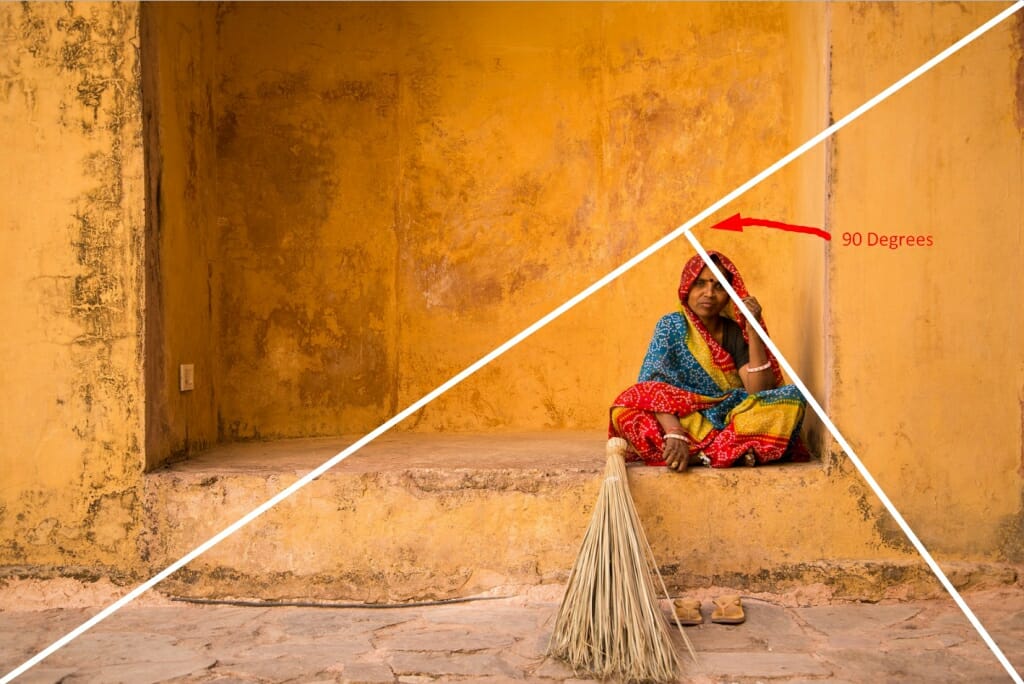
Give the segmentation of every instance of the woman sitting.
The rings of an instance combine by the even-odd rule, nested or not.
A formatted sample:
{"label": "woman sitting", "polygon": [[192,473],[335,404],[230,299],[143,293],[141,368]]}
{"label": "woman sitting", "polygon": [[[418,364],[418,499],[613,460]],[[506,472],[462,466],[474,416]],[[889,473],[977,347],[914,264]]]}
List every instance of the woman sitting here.
{"label": "woman sitting", "polygon": [[[787,456],[795,460],[807,460],[808,454],[798,437],[806,403],[795,385],[779,386],[783,378],[778,363],[755,332],[748,331],[745,319],[698,254],[684,266],[679,289],[680,311],[664,316],[657,325],[636,384],[621,394],[612,405],[609,434],[627,439],[634,452],[632,460],[643,460],[649,465],[665,465],[680,472],[697,460],[716,468],[730,467],[738,461],[751,465],[767,463]],[[711,251],[712,259],[762,326],[761,309],[756,299],[750,296],[735,265],[723,255]]]}

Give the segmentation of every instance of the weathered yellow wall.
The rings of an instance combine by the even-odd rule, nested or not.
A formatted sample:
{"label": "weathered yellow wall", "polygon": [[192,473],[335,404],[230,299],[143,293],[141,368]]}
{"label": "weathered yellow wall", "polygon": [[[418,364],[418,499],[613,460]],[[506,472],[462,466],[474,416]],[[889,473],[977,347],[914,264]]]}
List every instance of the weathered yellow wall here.
{"label": "weathered yellow wall", "polygon": [[404,186],[399,165],[398,78],[392,64],[402,46],[394,34],[398,9],[375,5],[258,3],[222,6],[217,18],[219,67],[215,97],[219,200],[216,217],[222,285],[218,333],[222,350],[218,417],[224,439],[332,434],[369,429],[394,412],[398,316],[395,304],[397,212]]}
{"label": "weathered yellow wall", "polygon": [[[279,8],[238,7],[222,17],[220,135],[224,282],[222,332],[226,355],[220,411],[223,437],[313,434],[365,429],[408,403],[821,128],[827,112],[844,113],[995,12],[991,4],[967,11],[915,5],[430,5]],[[1020,487],[988,491],[1017,466],[1020,382],[1002,383],[1009,400],[975,400],[978,423],[998,405],[1010,433],[987,432],[980,451],[990,463],[952,517],[940,503],[963,488],[942,436],[954,404],[919,399],[976,376],[970,353],[941,339],[954,322],[938,318],[935,278],[946,272],[965,278],[964,241],[989,247],[961,230],[929,251],[881,253],[754,229],[740,237],[699,231],[703,241],[734,256],[765,306],[773,336],[841,425],[905,497],[911,517],[944,522],[925,534],[938,548],[991,554],[1014,524]],[[957,71],[954,63],[839,136],[829,168],[823,145],[727,210],[844,230],[911,231],[924,220],[976,226],[980,206],[1001,213],[1019,174],[1014,32],[1009,24],[962,58],[974,71]],[[655,258],[420,414],[408,427],[436,430],[588,427],[600,430],[609,398],[632,379],[656,316],[673,308],[677,270],[690,251],[684,244]],[[952,190],[982,179],[968,169],[959,179],[934,173],[954,152],[925,152],[925,140],[953,145],[953,123],[961,127],[967,169],[982,165],[1002,180],[965,195]],[[899,388],[864,393],[877,377],[906,377],[906,356],[889,350],[907,342],[928,367]],[[346,351],[330,321],[352,321],[362,355],[330,365]],[[966,89],[949,121],[920,113],[946,111],[937,95],[958,84]],[[320,322],[321,297],[349,291],[348,304]],[[358,268],[347,281],[325,257],[341,252]],[[349,127],[359,128],[367,146],[345,156]],[[360,199],[360,216],[343,213],[342,188]],[[901,309],[891,308],[893,269],[900,280]],[[329,242],[342,234],[356,246],[347,252]],[[860,332],[867,329],[881,341],[868,349]],[[258,151],[255,138],[272,141],[272,155]],[[1014,339],[1016,320],[1008,314],[1003,331]],[[917,159],[898,152],[901,142],[919,151]],[[826,377],[825,339],[833,357]]]}
{"label": "weathered yellow wall", "polygon": [[[2,386],[17,389],[0,400],[3,563],[132,566],[144,442],[151,465],[211,441],[356,432],[372,427],[815,133],[831,113],[844,113],[997,11],[1001,5],[633,4],[416,4],[153,4],[141,25],[136,5],[0,5],[4,71],[0,115],[6,183],[0,206],[5,235]],[[1009,294],[1019,288],[1021,206],[1021,20],[1008,23],[838,136],[827,164],[824,145],[725,210],[848,231],[930,233],[937,245],[917,251],[855,248],[756,229],[739,236],[698,229],[704,244],[733,256],[763,304],[775,339],[929,545],[950,557],[1021,560],[1021,316]],[[634,378],[656,318],[674,308],[678,272],[691,249],[681,240],[429,408],[404,427],[420,430],[603,429],[607,403]],[[869,536],[860,523],[821,554],[905,556],[882,515]],[[870,500],[855,476],[842,467],[828,469],[828,487],[850,493],[836,511]],[[148,229],[144,221],[142,82],[151,144]],[[177,364],[196,363],[197,391],[177,393]],[[793,521],[779,518],[765,534],[790,535]],[[153,249],[143,311],[145,249]],[[149,364],[142,381],[144,324]]]}
{"label": "weathered yellow wall", "polygon": [[[215,328],[215,308],[219,305],[220,277],[216,219],[217,177],[213,100],[216,61],[215,6],[190,3],[146,3],[141,8],[141,50],[145,99],[148,196],[146,292],[146,463],[151,468],[172,457],[185,456],[217,442],[215,383],[220,348]],[[183,392],[179,390],[179,365],[194,364],[195,390]]]}
{"label": "weathered yellow wall", "polygon": [[[216,120],[216,205],[206,224],[216,226],[217,342],[225,352],[215,376],[221,438],[286,436],[364,430],[398,409],[818,130],[828,111],[845,111],[889,81],[853,90],[843,80],[845,72],[863,79],[864,43],[855,16],[876,11],[806,5],[492,5],[231,6],[217,16],[214,94],[208,97]],[[412,424],[420,430],[599,427],[610,396],[632,378],[656,316],[674,307],[675,276],[689,249],[668,250],[423,412]],[[818,397],[842,416],[841,331],[835,330],[834,396],[825,392],[824,309],[826,245],[809,238],[755,230],[739,236],[699,231],[703,241],[734,256],[765,306],[774,338]],[[825,225],[825,151],[823,145],[727,210]],[[968,29],[977,12],[914,44],[919,58]],[[909,48],[874,49],[886,65]],[[838,78],[831,92],[826,88],[829,49]],[[909,58],[885,76],[890,80],[915,65]],[[897,25],[872,27],[896,37]],[[900,11],[884,6],[878,15],[896,17]],[[836,226],[842,227],[842,206],[835,202]],[[843,320],[841,300],[832,315]]]}
{"label": "weathered yellow wall", "polygon": [[[935,552],[971,558],[1000,556],[1019,561],[1024,557],[1021,529],[1024,311],[1020,305],[1024,174],[1021,50],[1024,19],[1018,14],[837,136],[830,185],[833,240],[829,261],[832,411],[838,425],[926,545]],[[1001,10],[1004,4],[856,4],[832,6],[832,111],[840,116]],[[934,247],[898,248],[841,246],[841,232],[932,235]]]}
{"label": "weathered yellow wall", "polygon": [[[801,97],[809,93],[794,76],[820,64],[821,39],[793,39],[811,27],[803,14],[783,5],[668,4],[416,6],[408,11],[411,90],[402,90],[411,111],[408,171],[399,295],[402,312],[399,406],[404,406],[774,161],[817,125],[803,115]],[[682,239],[445,398],[430,404],[415,423],[417,429],[604,428],[609,401],[634,380],[656,320],[676,307],[679,271],[692,250]],[[801,336],[801,319],[794,317],[793,288],[771,265],[786,261],[795,241],[753,234],[735,239],[701,232],[702,237],[737,260],[766,307],[773,332],[789,342]],[[791,174],[762,199],[741,205],[759,215],[797,217],[797,176]],[[809,278],[796,287],[820,302],[820,286]],[[795,361],[806,369],[822,363],[814,349]],[[814,169],[821,187],[824,169]]]}
{"label": "weathered yellow wall", "polygon": [[[827,331],[825,317],[827,303],[826,263],[829,247],[816,237],[771,235],[770,239],[778,240],[788,251],[776,262],[782,281],[790,284],[792,289],[780,291],[777,305],[790,324],[772,332],[773,337],[815,398],[824,406],[828,405],[828,389],[826,383],[826,347]],[[788,6],[792,34],[797,38],[786,43],[791,51],[786,99],[791,109],[791,132],[789,138],[794,147],[810,138],[828,125],[828,51],[827,10],[824,4],[795,3]],[[793,179],[787,184],[790,191],[788,211],[784,214],[795,224],[827,228],[826,196],[822,189],[827,168],[826,145],[819,145],[781,173]],[[823,454],[824,429],[815,415],[808,410],[805,420],[805,433],[812,451]]]}
{"label": "weathered yellow wall", "polygon": [[142,365],[142,248],[144,192],[139,82],[137,5],[72,3],[0,4],[0,146],[1,150],[0,227],[2,234],[0,294],[0,353],[5,361],[0,368],[0,554],[0,563],[130,568],[136,563],[135,538],[140,511],[139,491],[143,466]]}
{"label": "weathered yellow wall", "polygon": [[[206,230],[215,232],[214,305],[219,364],[214,391],[221,439],[359,432],[373,427],[762,168],[816,130],[823,119],[821,8],[765,4],[600,5],[599,4],[230,5],[218,10],[212,104],[216,120],[216,204],[206,218]],[[406,427],[441,430],[602,427],[610,399],[634,378],[655,320],[674,306],[678,272],[691,250],[682,241],[569,317],[426,410]],[[799,349],[792,359],[819,390],[823,348],[805,342],[803,318],[820,321],[822,246],[795,239],[754,234],[740,238],[708,236],[741,264],[769,312],[773,333]],[[761,214],[819,224],[824,169],[820,161],[807,163],[743,206]],[[795,248],[805,260],[795,284],[771,265],[788,262]],[[204,67],[197,66],[181,112],[198,102]],[[177,50],[179,72],[207,53]],[[152,9],[178,34],[174,9]],[[167,353],[166,373],[172,372],[185,350]],[[171,416],[172,431],[181,436],[183,419]],[[206,41],[204,29],[192,27],[192,40]],[[207,23],[215,8],[195,7]]]}

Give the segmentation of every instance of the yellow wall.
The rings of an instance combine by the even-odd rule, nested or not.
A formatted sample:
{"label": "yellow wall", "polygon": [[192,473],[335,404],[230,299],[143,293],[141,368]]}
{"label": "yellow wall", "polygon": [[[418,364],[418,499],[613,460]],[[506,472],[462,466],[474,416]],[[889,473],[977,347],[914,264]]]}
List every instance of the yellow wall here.
{"label": "yellow wall", "polygon": [[[144,450],[151,466],[216,441],[360,432],[373,427],[777,158],[996,12],[1003,5],[749,3],[565,4],[152,4],[139,15],[136,5],[0,5],[5,71],[0,107],[5,176],[0,229],[5,230],[2,385],[18,389],[0,398],[3,562],[131,565]],[[1021,310],[1008,294],[1020,289],[1022,106],[1019,93],[1022,21],[1015,18],[844,132],[723,211],[831,227],[834,242],[755,229],[733,236],[698,228],[701,241],[732,256],[764,306],[772,335],[928,544],[951,557],[1021,560]],[[656,318],[674,308],[678,272],[691,249],[681,240],[428,408],[404,427],[422,431],[575,428],[602,431],[608,402],[634,378]],[[930,234],[936,246],[916,251],[842,247],[846,231]],[[177,392],[178,364],[196,364],[196,392]],[[858,502],[865,490],[846,469],[829,469]],[[143,98],[150,184],[143,186]],[[844,549],[877,548],[859,536],[836,543]]]}
{"label": "yellow wall", "polygon": [[218,17],[218,69],[215,96],[219,199],[216,221],[222,287],[217,331],[222,349],[218,412],[223,439],[331,434],[369,429],[394,412],[395,361],[398,323],[395,303],[397,211],[403,186],[399,167],[398,84],[390,55],[401,43],[394,37],[394,11],[384,6],[260,4],[225,5]]}
{"label": "yellow wall", "polygon": [[[195,5],[186,31],[178,6],[150,6],[160,45],[192,39],[194,50],[177,49],[177,64],[160,63],[164,99],[187,78],[193,85],[175,102],[161,105],[160,129],[178,152],[163,159],[167,182],[187,176],[188,125],[206,136],[207,107],[214,111],[215,166],[205,177],[216,197],[203,218],[194,203],[169,202],[167,231],[193,235],[184,251],[168,242],[161,259],[179,261],[163,268],[165,382],[186,357],[216,358],[212,377],[201,372],[202,393],[211,391],[221,440],[336,434],[372,428],[768,164],[819,128],[823,119],[821,8],[780,5],[419,4]],[[678,274],[691,249],[682,241],[504,360],[426,409],[405,427],[431,431],[560,428],[602,429],[610,399],[634,379],[655,320],[675,307]],[[823,247],[802,239],[756,234],[741,237],[706,235],[708,242],[734,256],[765,305],[774,335],[797,346],[792,360],[820,391],[823,347],[807,339],[802,317],[820,321]],[[820,224],[824,168],[820,158],[796,168],[743,206],[756,214]],[[203,322],[185,308],[212,286],[212,352],[188,348],[196,337],[176,339],[174,320]],[[166,421],[177,453],[189,421],[171,388]],[[183,260],[210,255],[210,274],[188,272]],[[208,423],[188,426],[193,440],[206,439]],[[802,259],[780,273],[795,248]]]}
{"label": "yellow wall", "polygon": [[[660,237],[792,148],[798,133],[815,128],[803,117],[795,74],[819,62],[821,40],[792,40],[809,27],[792,8],[772,4],[654,4],[415,7],[408,13],[411,81],[429,90],[430,98],[409,92],[411,155],[404,178],[410,185],[400,272],[401,337],[399,406],[404,406]],[[431,404],[416,421],[416,429],[604,428],[609,401],[634,380],[656,320],[676,308],[679,271],[692,250],[682,239],[448,396]],[[701,233],[703,240],[734,257],[765,304],[773,332],[792,340],[801,330],[789,300],[794,287],[773,270],[796,241],[755,234],[739,238]],[[795,219],[798,176],[791,175],[745,209]],[[807,280],[794,288],[820,298],[819,284]],[[810,353],[794,361],[807,368],[821,363]]]}
{"label": "yellow wall", "polygon": [[[214,134],[213,89],[216,44],[214,11],[192,3],[143,3],[140,18],[148,182],[146,246],[146,454],[148,467],[198,451],[217,442],[215,383],[220,347],[214,328],[220,272],[216,246],[216,143]],[[179,365],[194,365],[194,391],[179,390]]]}
{"label": "yellow wall", "polygon": [[[215,73],[196,80],[210,88],[216,139],[215,206],[205,222],[213,232],[213,343],[223,350],[213,375],[220,439],[358,432],[370,428],[801,142],[822,127],[992,15],[997,5],[974,5],[964,14],[951,6],[684,3],[640,5],[233,5],[217,15]],[[949,287],[951,302],[964,301],[955,281],[971,278],[978,264],[964,254],[1006,253],[1017,238],[1011,231],[981,241],[957,226],[1016,225],[1007,203],[1020,174],[1013,26],[1009,23],[927,79],[767,181],[727,210],[846,230],[951,232],[928,252],[858,250],[753,228],[741,236],[697,230],[703,242],[734,257],[765,307],[773,337],[912,518],[938,550],[1016,555],[1020,486],[1004,486],[1019,457],[1019,381],[1007,380],[1006,369],[1021,374],[1014,352],[1015,309],[993,322],[1007,343],[1003,364],[970,363],[979,346],[944,333],[959,326],[935,293]],[[633,378],[655,319],[674,307],[675,281],[690,248],[680,242],[425,410],[405,427],[428,430],[602,427],[608,400]],[[936,400],[947,387],[983,387],[1005,398],[976,397],[972,424],[987,426],[974,444],[985,466],[973,469],[967,488],[945,442],[946,427],[965,414],[958,404]],[[1012,260],[983,270],[992,284],[1012,275]],[[884,390],[865,392],[880,376],[888,379]],[[976,327],[993,318],[976,307]],[[952,108],[945,92],[963,89]],[[899,278],[899,309],[891,278]]]}
{"label": "yellow wall", "polygon": [[127,569],[136,563],[134,537],[141,512],[139,490],[143,464],[142,309],[143,165],[137,53],[137,7],[133,4],[0,4],[0,63],[4,67],[0,99],[0,145],[4,180],[0,188],[0,272],[0,329],[0,387],[0,558],[4,564],[37,563]]}
{"label": "yellow wall", "polygon": [[[832,409],[836,422],[912,526],[931,550],[971,557],[999,555],[1021,561],[1022,391],[1024,384],[1024,308],[1020,307],[1024,175],[1020,86],[1022,18],[1019,14],[841,133],[836,138],[830,186],[833,240],[829,261]],[[894,3],[837,5],[832,8],[832,110],[837,118],[1005,7],[1002,3],[959,5]],[[842,246],[842,232],[931,235],[934,247],[898,248]]]}

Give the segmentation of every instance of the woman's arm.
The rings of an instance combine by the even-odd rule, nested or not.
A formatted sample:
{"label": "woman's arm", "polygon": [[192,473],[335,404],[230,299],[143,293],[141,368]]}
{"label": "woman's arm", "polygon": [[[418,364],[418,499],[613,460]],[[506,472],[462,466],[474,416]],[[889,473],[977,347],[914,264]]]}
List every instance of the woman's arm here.
{"label": "woman's arm", "polygon": [[[769,360],[768,352],[761,338],[750,328],[744,318],[743,325],[748,328],[748,338],[749,358],[748,362],[738,370],[746,392],[751,394],[773,388],[775,384],[774,377],[771,367],[767,365]],[[761,308],[755,297],[748,297],[743,300],[747,307],[755,317],[761,318]],[[750,370],[755,368],[761,370]]]}

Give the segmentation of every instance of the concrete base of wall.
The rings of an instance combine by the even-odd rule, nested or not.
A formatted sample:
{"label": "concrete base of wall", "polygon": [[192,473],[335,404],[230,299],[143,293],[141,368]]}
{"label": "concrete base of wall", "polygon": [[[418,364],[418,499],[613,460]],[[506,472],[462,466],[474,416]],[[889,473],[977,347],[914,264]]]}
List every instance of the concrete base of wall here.
{"label": "concrete base of wall", "polygon": [[[531,434],[439,435],[396,433],[380,438],[200,558],[162,585],[163,592],[194,597],[305,598],[380,602],[465,596],[501,587],[565,582],[593,509],[604,464],[604,437],[599,433],[556,432]],[[873,518],[857,476],[814,463],[721,470],[699,468],[680,475],[661,468],[630,468],[630,486],[667,583],[673,591],[712,585],[734,587],[742,591],[787,591],[810,585],[823,587],[835,597],[857,599],[940,595],[943,591],[922,562],[883,523]],[[230,445],[146,476],[147,528],[140,551],[155,573],[343,449],[352,439],[305,439]],[[1017,570],[1006,566],[961,562],[946,569],[957,584],[975,586],[1016,582]]]}

